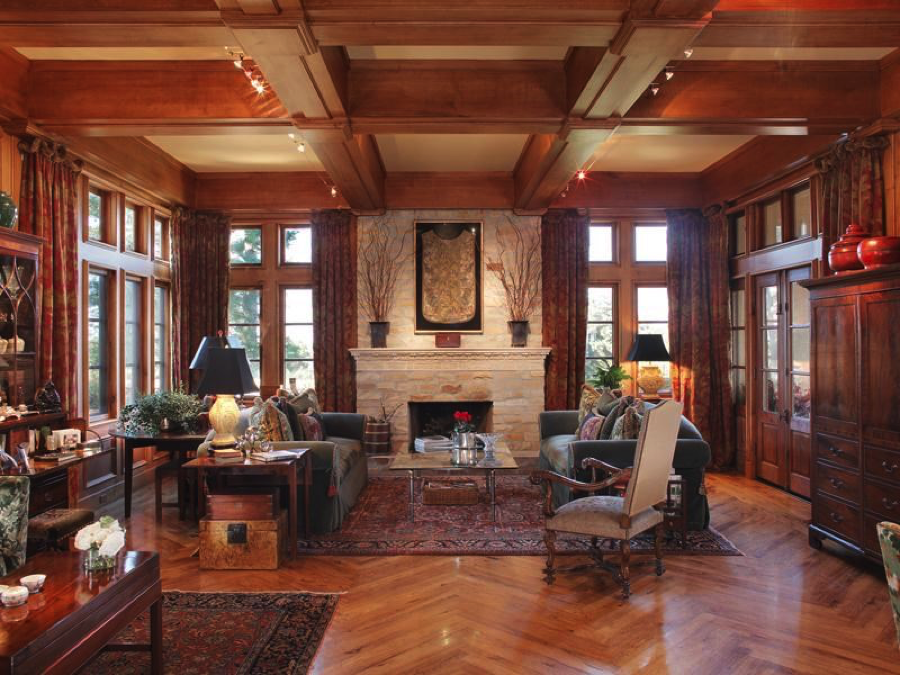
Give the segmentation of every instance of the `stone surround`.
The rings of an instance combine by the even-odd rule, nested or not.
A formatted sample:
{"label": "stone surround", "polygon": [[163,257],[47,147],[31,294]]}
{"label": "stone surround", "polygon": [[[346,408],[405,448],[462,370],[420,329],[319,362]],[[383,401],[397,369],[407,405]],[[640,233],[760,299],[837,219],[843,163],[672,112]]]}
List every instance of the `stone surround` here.
{"label": "stone surround", "polygon": [[408,446],[408,401],[493,401],[493,431],[502,433],[514,455],[522,457],[537,457],[539,449],[538,415],[544,408],[545,361],[550,350],[546,348],[520,348],[464,349],[351,349],[356,365],[357,393],[357,409],[361,414],[379,414],[382,401],[388,410],[401,405],[391,423],[393,452],[406,451]]}

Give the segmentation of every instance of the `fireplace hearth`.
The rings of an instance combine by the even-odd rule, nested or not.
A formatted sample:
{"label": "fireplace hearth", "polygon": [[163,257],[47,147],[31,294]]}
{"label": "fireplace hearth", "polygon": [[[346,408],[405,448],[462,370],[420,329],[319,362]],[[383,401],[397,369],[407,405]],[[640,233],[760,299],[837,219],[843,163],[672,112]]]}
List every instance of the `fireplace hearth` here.
{"label": "fireplace hearth", "polygon": [[414,452],[414,442],[416,438],[425,436],[436,435],[450,436],[455,423],[454,414],[460,410],[472,414],[473,423],[477,432],[487,432],[493,430],[492,417],[493,401],[439,401],[419,402],[409,401],[408,405],[409,417],[409,440],[408,447],[410,452]]}

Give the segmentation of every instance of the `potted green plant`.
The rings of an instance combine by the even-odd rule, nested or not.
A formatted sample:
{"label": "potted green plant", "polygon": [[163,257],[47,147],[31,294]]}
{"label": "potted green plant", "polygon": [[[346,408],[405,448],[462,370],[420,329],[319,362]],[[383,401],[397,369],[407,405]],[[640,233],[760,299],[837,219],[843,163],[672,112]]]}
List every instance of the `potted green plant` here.
{"label": "potted green plant", "polygon": [[180,385],[171,391],[163,391],[141,396],[133,403],[125,406],[121,411],[118,418],[118,426],[126,433],[155,435],[164,430],[196,431],[199,426],[199,415],[205,410],[202,402],[196,397],[184,391]]}
{"label": "potted green plant", "polygon": [[619,389],[623,381],[632,379],[621,366],[617,364],[613,364],[605,368],[602,362],[596,362],[592,373],[586,380],[589,384],[597,388]]}

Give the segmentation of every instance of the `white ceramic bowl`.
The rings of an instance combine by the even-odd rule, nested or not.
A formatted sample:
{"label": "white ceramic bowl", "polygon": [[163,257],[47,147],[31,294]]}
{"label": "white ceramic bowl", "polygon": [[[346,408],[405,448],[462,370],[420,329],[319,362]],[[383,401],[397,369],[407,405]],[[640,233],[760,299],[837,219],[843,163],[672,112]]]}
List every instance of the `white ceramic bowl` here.
{"label": "white ceramic bowl", "polygon": [[21,578],[20,583],[28,589],[29,593],[38,593],[41,591],[46,580],[46,575],[42,574],[33,574]]}
{"label": "white ceramic bowl", "polygon": [[4,590],[0,596],[0,600],[5,607],[15,607],[23,604],[28,601],[29,592],[27,588],[23,586],[10,586]]}

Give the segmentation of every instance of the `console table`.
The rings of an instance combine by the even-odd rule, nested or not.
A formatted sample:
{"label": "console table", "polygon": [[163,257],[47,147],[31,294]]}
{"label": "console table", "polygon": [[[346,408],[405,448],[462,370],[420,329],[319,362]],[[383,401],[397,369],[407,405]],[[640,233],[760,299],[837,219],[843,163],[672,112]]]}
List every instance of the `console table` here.
{"label": "console table", "polygon": [[[128,551],[119,554],[116,567],[112,570],[88,574],[82,568],[83,553],[39,553],[0,582],[9,585],[17,584],[22,576],[39,573],[48,575],[43,592],[29,596],[28,602],[20,607],[0,609],[0,672],[13,675],[19,673],[39,673],[61,675],[76,672],[102,650],[146,650],[151,652],[151,673],[161,675],[163,671],[162,630],[162,592],[158,553]],[[148,645],[115,645],[110,643],[120,631],[149,608],[151,641]]]}

